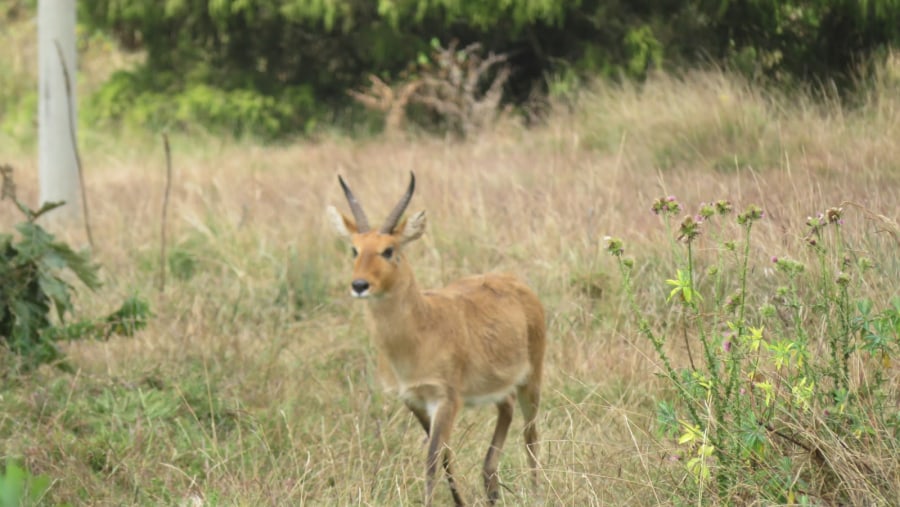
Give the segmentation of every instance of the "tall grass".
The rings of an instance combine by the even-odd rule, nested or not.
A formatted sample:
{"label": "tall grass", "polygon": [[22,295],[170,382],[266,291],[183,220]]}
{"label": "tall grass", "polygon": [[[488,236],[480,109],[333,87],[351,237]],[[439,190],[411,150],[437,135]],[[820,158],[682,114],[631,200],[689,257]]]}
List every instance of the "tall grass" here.
{"label": "tall grass", "polygon": [[[898,292],[896,203],[900,201],[900,146],[894,140],[900,101],[887,77],[874,82],[865,101],[855,108],[774,94],[717,71],[676,77],[659,75],[640,86],[598,84],[567,104],[557,104],[544,127],[526,130],[510,122],[464,144],[428,139],[351,142],[338,137],[281,146],[172,136],[175,176],[170,205],[170,265],[185,268],[157,293],[159,227],[165,161],[156,140],[92,131],[83,155],[96,245],[94,256],[104,267],[104,288],[77,296],[79,313],[108,314],[124,295],[138,293],[150,300],[155,318],[134,338],[66,345],[76,375],[44,369],[3,386],[0,396],[0,461],[13,456],[33,473],[51,476],[50,501],[78,504],[414,504],[422,497],[424,453],[420,429],[401,404],[380,392],[359,308],[346,295],[351,255],[332,235],[323,214],[327,204],[343,205],[335,174],[348,176],[373,219],[384,215],[402,191],[407,171],[415,170],[419,184],[410,209],[428,209],[431,229],[409,254],[421,286],[440,285],[461,275],[484,270],[515,271],[529,280],[547,306],[549,337],[545,394],[540,419],[543,442],[542,496],[549,504],[568,505],[695,504],[697,489],[678,487],[693,480],[672,439],[658,433],[657,402],[674,397],[655,350],[631,320],[616,265],[603,251],[605,234],[624,237],[634,262],[638,302],[674,369],[690,365],[680,310],[665,301],[672,287],[665,282],[685,258],[650,209],[653,199],[671,194],[692,205],[727,197],[738,211],[759,203],[766,216],[754,224],[745,294],[769,294],[778,288],[771,256],[801,260],[815,272],[818,260],[806,243],[807,217],[844,202],[845,240],[879,267],[859,284],[859,294],[883,309]],[[461,489],[468,500],[482,499],[478,470],[493,427],[493,410],[464,410],[453,440]],[[510,437],[501,464],[502,504],[518,505],[532,500],[522,442]],[[36,200],[36,160],[32,150],[6,145],[25,202]],[[874,438],[855,450],[899,487],[896,448]],[[709,269],[714,237],[706,232],[697,242],[698,270]],[[884,390],[896,399],[898,377],[895,361],[885,371]],[[736,477],[748,503],[767,498]],[[0,207],[0,224],[7,231],[17,218],[13,210]],[[812,331],[823,314],[814,305],[803,310]],[[58,233],[75,244],[85,244],[80,227]],[[735,282],[741,272],[729,269],[720,276]],[[521,434],[521,417],[515,416],[512,435]]]}

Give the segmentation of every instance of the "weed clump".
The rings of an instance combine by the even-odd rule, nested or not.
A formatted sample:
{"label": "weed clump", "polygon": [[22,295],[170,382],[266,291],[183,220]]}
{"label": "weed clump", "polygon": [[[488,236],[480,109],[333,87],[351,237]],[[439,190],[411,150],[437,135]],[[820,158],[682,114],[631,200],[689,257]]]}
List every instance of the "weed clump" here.
{"label": "weed clump", "polygon": [[[727,201],[701,205],[697,214],[685,216],[673,232],[672,224],[683,207],[672,197],[655,200],[652,208],[671,235],[676,260],[675,277],[664,281],[670,288],[667,299],[679,317],[689,365],[677,366],[670,338],[651,323],[638,303],[633,259],[624,257],[625,244],[621,239],[608,238],[606,248],[619,265],[624,292],[639,331],[652,344],[675,397],[658,403],[658,430],[673,440],[675,461],[682,463],[689,480],[680,483],[677,490],[685,499],[712,498],[725,505],[754,498],[774,503],[829,504],[891,503],[895,495],[900,419],[889,380],[891,359],[900,349],[900,296],[880,304],[862,295],[865,277],[874,264],[869,257],[859,256],[843,234],[843,209],[835,206],[807,220],[806,242],[815,260],[814,267],[786,257],[771,256],[777,286],[771,291],[750,266],[753,226],[766,217],[761,207],[749,206],[735,217],[739,240],[725,240],[732,205]],[[698,256],[696,245],[701,233],[709,234],[713,246]],[[711,265],[704,273],[698,267],[700,257]],[[693,355],[699,343],[700,356]]]}

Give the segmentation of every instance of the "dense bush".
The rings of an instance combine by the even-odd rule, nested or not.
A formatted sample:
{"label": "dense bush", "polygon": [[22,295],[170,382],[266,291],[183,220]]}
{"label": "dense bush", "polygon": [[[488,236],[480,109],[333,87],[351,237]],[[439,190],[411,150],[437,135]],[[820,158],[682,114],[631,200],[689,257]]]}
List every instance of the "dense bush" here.
{"label": "dense bush", "polygon": [[477,41],[488,51],[509,54],[513,72],[505,87],[509,100],[523,100],[551,74],[564,75],[564,82],[588,75],[641,77],[649,68],[704,62],[732,63],[749,73],[787,79],[847,76],[871,50],[896,42],[900,28],[900,4],[891,0],[855,1],[694,0],[682,3],[669,0],[612,1],[600,0],[517,0],[506,2],[481,2],[469,0],[370,1],[354,0],[251,0],[238,2],[223,0],[101,0],[79,3],[82,21],[91,29],[110,33],[126,49],[147,51],[144,67],[114,77],[96,99],[96,118],[128,118],[160,127],[188,119],[242,133],[249,131],[269,136],[311,128],[317,119],[330,118],[351,104],[345,91],[364,85],[371,73],[391,83],[429,52],[429,41],[435,38],[445,44],[458,39],[462,47]]}

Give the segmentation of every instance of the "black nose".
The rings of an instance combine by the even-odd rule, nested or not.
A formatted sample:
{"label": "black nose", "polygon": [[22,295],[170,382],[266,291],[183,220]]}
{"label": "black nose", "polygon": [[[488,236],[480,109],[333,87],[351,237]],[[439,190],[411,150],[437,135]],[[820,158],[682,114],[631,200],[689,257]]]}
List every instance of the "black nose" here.
{"label": "black nose", "polygon": [[352,288],[355,293],[361,294],[368,289],[370,285],[368,281],[361,279],[357,279],[352,282]]}

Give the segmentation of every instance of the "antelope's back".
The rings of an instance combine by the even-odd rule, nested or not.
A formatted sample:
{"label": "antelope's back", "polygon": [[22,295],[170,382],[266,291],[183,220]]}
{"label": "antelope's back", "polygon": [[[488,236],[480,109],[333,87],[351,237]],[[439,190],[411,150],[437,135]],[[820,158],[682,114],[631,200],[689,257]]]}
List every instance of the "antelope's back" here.
{"label": "antelope's back", "polygon": [[498,401],[507,395],[514,386],[522,385],[535,375],[540,375],[545,343],[544,310],[536,294],[517,276],[506,274],[484,274],[461,279],[436,292],[436,297],[445,298],[452,311],[457,311],[462,327],[459,340],[452,344],[463,383],[463,394],[467,404],[479,404]]}
{"label": "antelope's back", "polygon": [[517,276],[503,273],[490,273],[462,278],[440,289],[426,291],[425,296],[433,305],[443,307],[442,311],[457,314],[465,338],[462,344],[475,354],[483,353],[486,358],[516,362],[520,353],[527,356],[527,351],[536,344],[528,343],[538,334],[543,339],[545,318],[543,306],[534,291]]}

